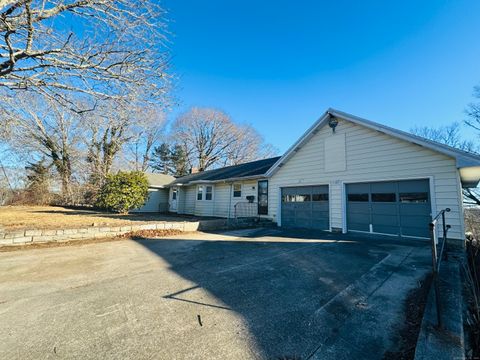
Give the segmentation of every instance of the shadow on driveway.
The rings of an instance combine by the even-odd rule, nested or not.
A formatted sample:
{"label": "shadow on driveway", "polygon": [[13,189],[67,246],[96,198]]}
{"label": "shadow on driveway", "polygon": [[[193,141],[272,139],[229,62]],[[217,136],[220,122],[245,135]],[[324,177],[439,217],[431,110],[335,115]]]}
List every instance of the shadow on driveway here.
{"label": "shadow on driveway", "polygon": [[[137,242],[169,263],[170,269],[196,285],[165,294],[164,299],[197,305],[199,325],[212,320],[202,315],[208,309],[233,311],[244,319],[252,344],[252,354],[244,356],[271,359],[346,358],[382,358],[383,353],[395,343],[395,328],[400,326],[403,316],[403,302],[408,292],[424,275],[428,268],[428,244],[421,241],[409,241],[392,238],[369,239],[357,236],[304,232],[286,232],[275,230],[263,230],[243,233],[244,240],[236,240],[233,236],[242,232],[225,232],[230,238],[217,240],[221,234],[212,234],[212,240],[184,239],[153,240],[136,238]],[[213,295],[218,301],[215,305],[204,301],[194,291],[200,288]]]}

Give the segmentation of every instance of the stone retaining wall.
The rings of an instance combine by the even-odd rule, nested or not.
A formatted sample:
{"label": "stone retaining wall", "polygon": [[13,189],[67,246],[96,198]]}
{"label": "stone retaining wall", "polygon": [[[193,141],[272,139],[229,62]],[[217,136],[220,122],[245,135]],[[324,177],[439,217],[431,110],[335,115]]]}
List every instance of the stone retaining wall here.
{"label": "stone retaining wall", "polygon": [[227,228],[227,221],[224,219],[215,219],[213,220],[164,222],[110,227],[88,227],[73,229],[64,229],[54,230],[48,229],[8,231],[0,229],[0,246],[17,245],[35,243],[56,242],[98,238],[113,237],[136,231],[149,230],[165,230],[172,229],[189,232],[200,230],[213,230]]}

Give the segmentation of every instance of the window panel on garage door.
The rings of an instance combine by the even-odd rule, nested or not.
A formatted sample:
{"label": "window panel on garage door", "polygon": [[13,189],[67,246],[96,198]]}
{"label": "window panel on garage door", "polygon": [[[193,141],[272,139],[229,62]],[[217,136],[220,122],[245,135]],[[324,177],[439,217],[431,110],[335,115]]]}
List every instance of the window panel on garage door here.
{"label": "window panel on garage door", "polygon": [[398,204],[396,200],[397,196],[397,182],[379,182],[379,183],[370,183],[371,201],[371,218],[372,230],[377,233],[394,234],[399,234]]}
{"label": "window panel on garage door", "polygon": [[328,186],[324,186],[317,186],[295,187],[282,188],[282,226],[286,227],[309,228],[327,230],[329,226]]}
{"label": "window panel on garage door", "polygon": [[317,229],[322,229],[324,230],[329,229],[329,195],[328,186],[320,186],[312,187],[312,219],[314,219],[312,222],[312,228]]}
{"label": "window panel on garage door", "polygon": [[424,225],[427,224],[431,221],[431,204],[428,180],[413,180],[407,181],[399,182],[399,207],[401,226],[403,235],[429,237],[429,227]]}
{"label": "window panel on garage door", "polygon": [[295,214],[296,192],[296,188],[282,188],[282,206],[281,208],[282,212],[281,217],[282,215],[282,226],[289,227],[295,227]]}
{"label": "window panel on garage door", "polygon": [[349,230],[364,231],[370,231],[370,223],[374,233],[423,237],[428,237],[428,225],[430,218],[429,180],[409,180],[403,181],[377,182],[347,185],[347,226]]}
{"label": "window panel on garage door", "polygon": [[349,230],[364,231],[369,231],[370,217],[370,205],[369,201],[370,193],[370,188],[369,184],[365,184],[347,184],[347,200],[348,204],[347,209],[347,226]]}

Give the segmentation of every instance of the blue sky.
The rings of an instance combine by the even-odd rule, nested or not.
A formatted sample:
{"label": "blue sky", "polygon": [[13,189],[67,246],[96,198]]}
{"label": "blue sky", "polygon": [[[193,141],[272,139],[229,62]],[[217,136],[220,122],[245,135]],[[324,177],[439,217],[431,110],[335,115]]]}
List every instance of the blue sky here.
{"label": "blue sky", "polygon": [[[175,94],[179,104],[170,115],[170,119],[192,106],[207,106],[222,109],[237,121],[249,123],[258,129],[267,140],[283,153],[328,107],[332,107],[407,131],[416,125],[437,126],[463,120],[465,106],[472,101],[473,86],[480,83],[480,1],[405,0],[401,1],[226,1],[166,0],[162,3],[169,11],[173,70],[178,77]],[[465,137],[472,135],[465,129]]]}

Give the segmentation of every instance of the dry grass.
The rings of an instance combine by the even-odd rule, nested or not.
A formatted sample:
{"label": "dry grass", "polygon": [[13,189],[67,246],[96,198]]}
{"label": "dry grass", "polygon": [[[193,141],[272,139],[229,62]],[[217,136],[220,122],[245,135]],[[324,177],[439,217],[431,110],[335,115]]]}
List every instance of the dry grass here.
{"label": "dry grass", "polygon": [[6,206],[0,208],[0,226],[7,230],[34,229],[60,229],[75,228],[93,226],[112,226],[129,225],[170,220],[174,220],[175,218],[157,214],[131,214],[125,215],[99,212],[97,211],[70,209],[61,207],[43,206]]}

